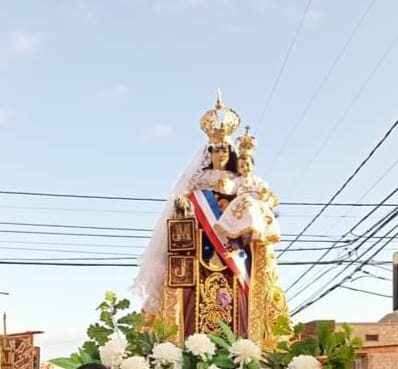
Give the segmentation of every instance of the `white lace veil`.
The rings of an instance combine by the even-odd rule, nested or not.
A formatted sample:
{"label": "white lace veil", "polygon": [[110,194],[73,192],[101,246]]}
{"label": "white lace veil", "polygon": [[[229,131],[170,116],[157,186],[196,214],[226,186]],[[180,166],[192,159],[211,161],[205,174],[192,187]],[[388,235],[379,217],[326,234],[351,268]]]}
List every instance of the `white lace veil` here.
{"label": "white lace veil", "polygon": [[139,269],[138,274],[134,281],[132,288],[133,293],[144,299],[144,303],[143,308],[150,313],[156,313],[159,301],[162,295],[165,275],[167,264],[167,220],[173,216],[174,210],[174,202],[177,197],[186,194],[192,186],[196,175],[200,173],[202,169],[210,164],[210,155],[206,144],[195,156],[176,184],[171,195],[167,201],[153,231],[152,237],[144,253],[141,258],[141,265]]}

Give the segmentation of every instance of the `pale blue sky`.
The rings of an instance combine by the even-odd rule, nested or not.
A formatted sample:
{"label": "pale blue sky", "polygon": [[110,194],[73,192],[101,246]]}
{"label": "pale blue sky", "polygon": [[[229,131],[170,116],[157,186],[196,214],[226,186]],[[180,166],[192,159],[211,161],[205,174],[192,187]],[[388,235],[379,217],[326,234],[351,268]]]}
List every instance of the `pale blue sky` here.
{"label": "pale blue sky", "polygon": [[[258,174],[266,178],[283,201],[328,201],[398,117],[397,99],[398,91],[398,30],[396,26],[398,4],[392,0],[312,1],[300,32],[271,98],[270,93],[308,2],[304,0],[260,0],[243,2],[235,0],[107,0],[36,1],[0,0],[0,190],[165,198],[181,172],[206,139],[198,124],[201,114],[213,106],[216,87],[222,87],[225,103],[239,112],[244,123],[252,126],[259,142],[256,158]],[[0,297],[0,308],[7,311],[9,331],[42,330],[46,332],[37,342],[42,345],[44,359],[67,354],[82,342],[86,327],[96,318],[95,307],[109,288],[126,297],[135,272],[134,268],[73,268],[1,265],[0,270],[0,290],[10,291],[10,297]],[[111,227],[152,228],[162,204],[98,200],[62,199],[0,195],[0,222],[45,223]],[[138,254],[147,240],[0,233],[1,259],[113,256],[28,250],[41,249]],[[391,300],[339,289],[294,318],[303,321],[324,318],[345,321],[375,321],[391,310]],[[398,170],[395,166],[361,201],[362,196],[397,159],[397,135],[395,131],[374,157],[340,196],[337,201],[356,202],[378,202],[396,187]],[[308,234],[341,235],[365,213],[364,209],[352,211],[341,221],[347,209],[334,207],[309,229]],[[317,211],[314,207],[281,207],[281,224],[283,233],[297,234]],[[362,278],[347,285],[391,295],[391,281]],[[284,288],[293,283],[304,267],[280,266],[281,282]],[[286,261],[316,260],[322,252],[288,252],[280,258]],[[316,284],[291,301],[292,309],[322,285]],[[376,258],[390,261],[395,242]],[[389,271],[368,267],[368,272],[390,278]],[[39,230],[30,228],[0,225],[0,230]],[[325,246],[330,244],[296,243],[295,247]],[[82,243],[79,248],[58,243]],[[341,254],[337,250],[327,257],[334,258]],[[377,219],[373,218],[359,232]]]}

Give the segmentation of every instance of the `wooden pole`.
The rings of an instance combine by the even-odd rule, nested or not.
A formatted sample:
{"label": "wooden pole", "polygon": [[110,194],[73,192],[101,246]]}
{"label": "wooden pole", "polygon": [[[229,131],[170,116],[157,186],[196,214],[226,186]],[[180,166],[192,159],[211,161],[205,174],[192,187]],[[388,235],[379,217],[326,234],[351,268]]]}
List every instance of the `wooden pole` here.
{"label": "wooden pole", "polygon": [[398,252],[395,252],[393,255],[393,311],[397,311],[398,309]]}

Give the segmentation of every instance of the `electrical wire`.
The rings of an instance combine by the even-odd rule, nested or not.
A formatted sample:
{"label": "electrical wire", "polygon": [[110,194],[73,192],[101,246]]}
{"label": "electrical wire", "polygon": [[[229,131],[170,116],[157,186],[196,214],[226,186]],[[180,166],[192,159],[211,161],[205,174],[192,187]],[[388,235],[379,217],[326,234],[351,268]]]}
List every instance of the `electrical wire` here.
{"label": "electrical wire", "polygon": [[[380,206],[373,209],[364,216],[364,217],[341,236],[341,239],[344,239],[347,235],[351,233],[356,229],[376,211]],[[286,293],[292,289],[296,285],[315,267],[311,266],[302,273],[294,282],[290,284],[286,290]],[[360,236],[354,239],[353,243],[361,239],[370,232],[375,227],[383,223],[384,218],[375,223]],[[398,186],[384,198],[380,203],[380,205],[384,203],[394,196],[398,191]],[[313,282],[311,281],[305,285],[290,298],[291,299],[295,298],[305,290]],[[321,261],[334,247],[338,243],[331,245],[330,249],[325,251],[318,260]],[[320,272],[315,279],[316,280],[327,275],[332,269],[328,269],[330,270]],[[394,210],[389,214],[394,213]],[[370,239],[367,236],[366,240]]]}
{"label": "electrical wire", "polygon": [[257,132],[265,116],[266,111],[268,108],[272,100],[278,86],[281,78],[294,47],[304,24],[305,19],[311,6],[312,0],[308,0],[299,23],[292,40],[289,46],[283,61],[269,93],[263,110],[260,116],[258,124],[257,124],[255,132]]}
{"label": "electrical wire", "polygon": [[293,137],[299,127],[304,120],[308,112],[314,103],[315,99],[316,99],[323,88],[339,62],[345,53],[352,41],[357,32],[369,13],[375,3],[375,0],[371,0],[368,5],[351,31],[342,47],[339,51],[324,75],[320,82],[314,90],[311,96],[300,115],[289,132],[281,147],[278,151],[273,161],[275,163],[280,157],[282,153],[286,148],[288,144]]}
{"label": "electrical wire", "polygon": [[0,233],[8,233],[25,234],[29,234],[52,235],[71,236],[94,237],[98,237],[119,238],[123,238],[144,239],[148,239],[152,238],[150,236],[132,235],[122,235],[108,234],[76,233],[51,232],[41,231],[32,231],[14,230],[10,230],[6,229],[8,230],[0,230]]}
{"label": "electrical wire", "polygon": [[0,225],[22,226],[41,227],[50,227],[61,228],[84,229],[106,230],[125,231],[148,232],[153,232],[153,229],[147,228],[126,228],[116,227],[94,226],[72,225],[49,224],[47,222],[46,224],[40,223],[30,223],[8,222],[4,222],[0,221]]}
{"label": "electrical wire", "polygon": [[[304,228],[295,239],[288,245],[287,250],[299,239],[301,235],[305,233],[311,226],[324,212],[329,206],[340,194],[360,171],[365,165],[373,156],[398,125],[398,121],[396,121],[388,130],[383,137],[375,146],[361,163],[354,171],[350,176],[343,184],[335,193],[330,199],[313,218]],[[279,257],[284,253],[282,252],[278,257]]]}
{"label": "electrical wire", "polygon": [[342,285],[341,284],[340,288],[348,289],[349,290],[364,293],[368,294],[383,297],[390,298],[394,297],[391,295],[387,295],[374,292],[360,289],[355,288]]}
{"label": "electrical wire", "polygon": [[112,200],[136,201],[149,202],[165,202],[165,199],[157,198],[130,197],[109,196],[89,195],[78,195],[70,194],[48,193],[42,193],[22,191],[8,191],[0,190],[0,194],[7,195],[13,195],[36,196],[55,197],[70,198],[89,199]]}
{"label": "electrical wire", "polygon": [[[293,311],[291,315],[293,316],[307,308],[316,302],[320,300],[340,286],[348,280],[353,277],[354,274],[362,269],[366,265],[392,241],[388,240],[372,254],[368,258],[363,261],[348,275],[342,278],[339,282],[335,284],[331,287],[326,290],[324,288],[333,281],[351,266],[363,257],[381,242],[383,240],[379,240],[374,242],[373,246],[365,251],[354,260],[350,261],[343,269],[344,270],[338,272],[332,279],[319,290],[315,293],[308,299]],[[385,221],[387,222],[374,232],[377,232],[381,229],[386,225],[390,223],[390,221],[397,217],[398,213],[398,209]],[[388,235],[394,231],[398,228],[398,224],[397,224],[384,235]],[[398,232],[394,233],[394,237],[398,236]],[[325,290],[322,293],[318,292],[321,290]]]}
{"label": "electrical wire", "polygon": [[316,152],[308,162],[305,168],[300,171],[300,176],[294,181],[296,188],[301,184],[303,179],[307,176],[308,171],[316,160],[325,149],[333,136],[357,102],[369,83],[393,48],[398,40],[398,33],[397,33],[387,48],[370,73],[357,92],[353,97],[348,105],[341,115],[333,124],[330,130],[326,133],[324,140],[320,144]]}

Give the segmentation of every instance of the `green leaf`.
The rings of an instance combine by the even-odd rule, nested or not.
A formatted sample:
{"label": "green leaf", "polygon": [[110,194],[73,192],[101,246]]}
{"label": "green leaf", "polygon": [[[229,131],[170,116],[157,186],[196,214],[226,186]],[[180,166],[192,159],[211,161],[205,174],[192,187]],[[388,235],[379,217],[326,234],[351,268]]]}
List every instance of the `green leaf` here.
{"label": "green leaf", "polygon": [[112,314],[108,311],[102,311],[100,315],[100,321],[104,322],[106,325],[112,328],[114,328],[114,326],[112,318]]}
{"label": "green leaf", "polygon": [[69,358],[56,358],[54,359],[49,360],[50,363],[54,364],[54,365],[64,369],[75,369],[79,366]]}
{"label": "green leaf", "polygon": [[91,363],[93,363],[95,360],[95,358],[90,355],[91,354],[87,352],[83,349],[81,348],[77,351],[79,352],[80,360],[82,364]]}
{"label": "green leaf", "polygon": [[83,364],[83,363],[80,356],[76,353],[72,353],[70,357],[71,360],[78,365]]}
{"label": "green leaf", "polygon": [[91,358],[95,360],[99,360],[99,351],[98,347],[95,342],[91,341],[86,341],[82,346],[82,350],[88,354]]}
{"label": "green leaf", "polygon": [[222,321],[218,321],[220,322],[218,323],[226,337],[227,341],[232,345],[236,340],[235,334],[234,334],[232,330],[227,324]]}
{"label": "green leaf", "polygon": [[354,349],[358,349],[362,347],[363,346],[363,342],[361,338],[357,337],[355,337],[351,340],[351,344]]}
{"label": "green leaf", "polygon": [[229,356],[229,354],[220,352],[216,354],[211,361],[214,364],[223,369],[230,369],[235,367],[235,365],[233,361]]}
{"label": "green leaf", "polygon": [[246,368],[249,369],[260,369],[261,367],[260,362],[257,360],[252,360],[251,362],[247,364]]}
{"label": "green leaf", "polygon": [[115,309],[122,310],[128,309],[130,306],[130,301],[127,299],[122,299],[124,300],[120,300],[118,303],[117,302],[114,306]]}
{"label": "green leaf", "polygon": [[136,313],[137,312],[132,312],[118,319],[117,322],[119,324],[125,324],[135,328],[141,326],[143,322],[143,318],[142,314]]}
{"label": "green leaf", "polygon": [[304,333],[305,329],[305,324],[301,323],[296,324],[293,328],[294,332],[294,334],[298,336],[299,335]]}
{"label": "green leaf", "polygon": [[92,339],[97,342],[100,346],[102,346],[107,342],[109,341],[109,337],[114,331],[115,330],[111,329],[101,326],[97,323],[94,324],[89,326],[88,330],[87,331],[88,337]]}
{"label": "green leaf", "polygon": [[300,355],[305,355],[318,356],[320,353],[318,340],[314,338],[310,338],[301,341],[297,341],[292,344],[290,348],[290,354],[292,357]]}
{"label": "green leaf", "polygon": [[112,306],[113,305],[116,303],[117,299],[117,297],[115,293],[111,291],[106,291],[105,294],[105,301],[109,302]]}
{"label": "green leaf", "polygon": [[211,335],[208,335],[211,341],[217,345],[223,348],[229,349],[231,345],[225,340],[222,338],[218,336],[210,334]]}
{"label": "green leaf", "polygon": [[101,302],[97,307],[96,310],[106,311],[110,309],[110,305],[106,302],[105,301]]}
{"label": "green leaf", "polygon": [[272,331],[273,335],[278,337],[283,336],[288,336],[292,334],[292,329],[290,320],[287,316],[279,315],[273,324],[272,329]]}

